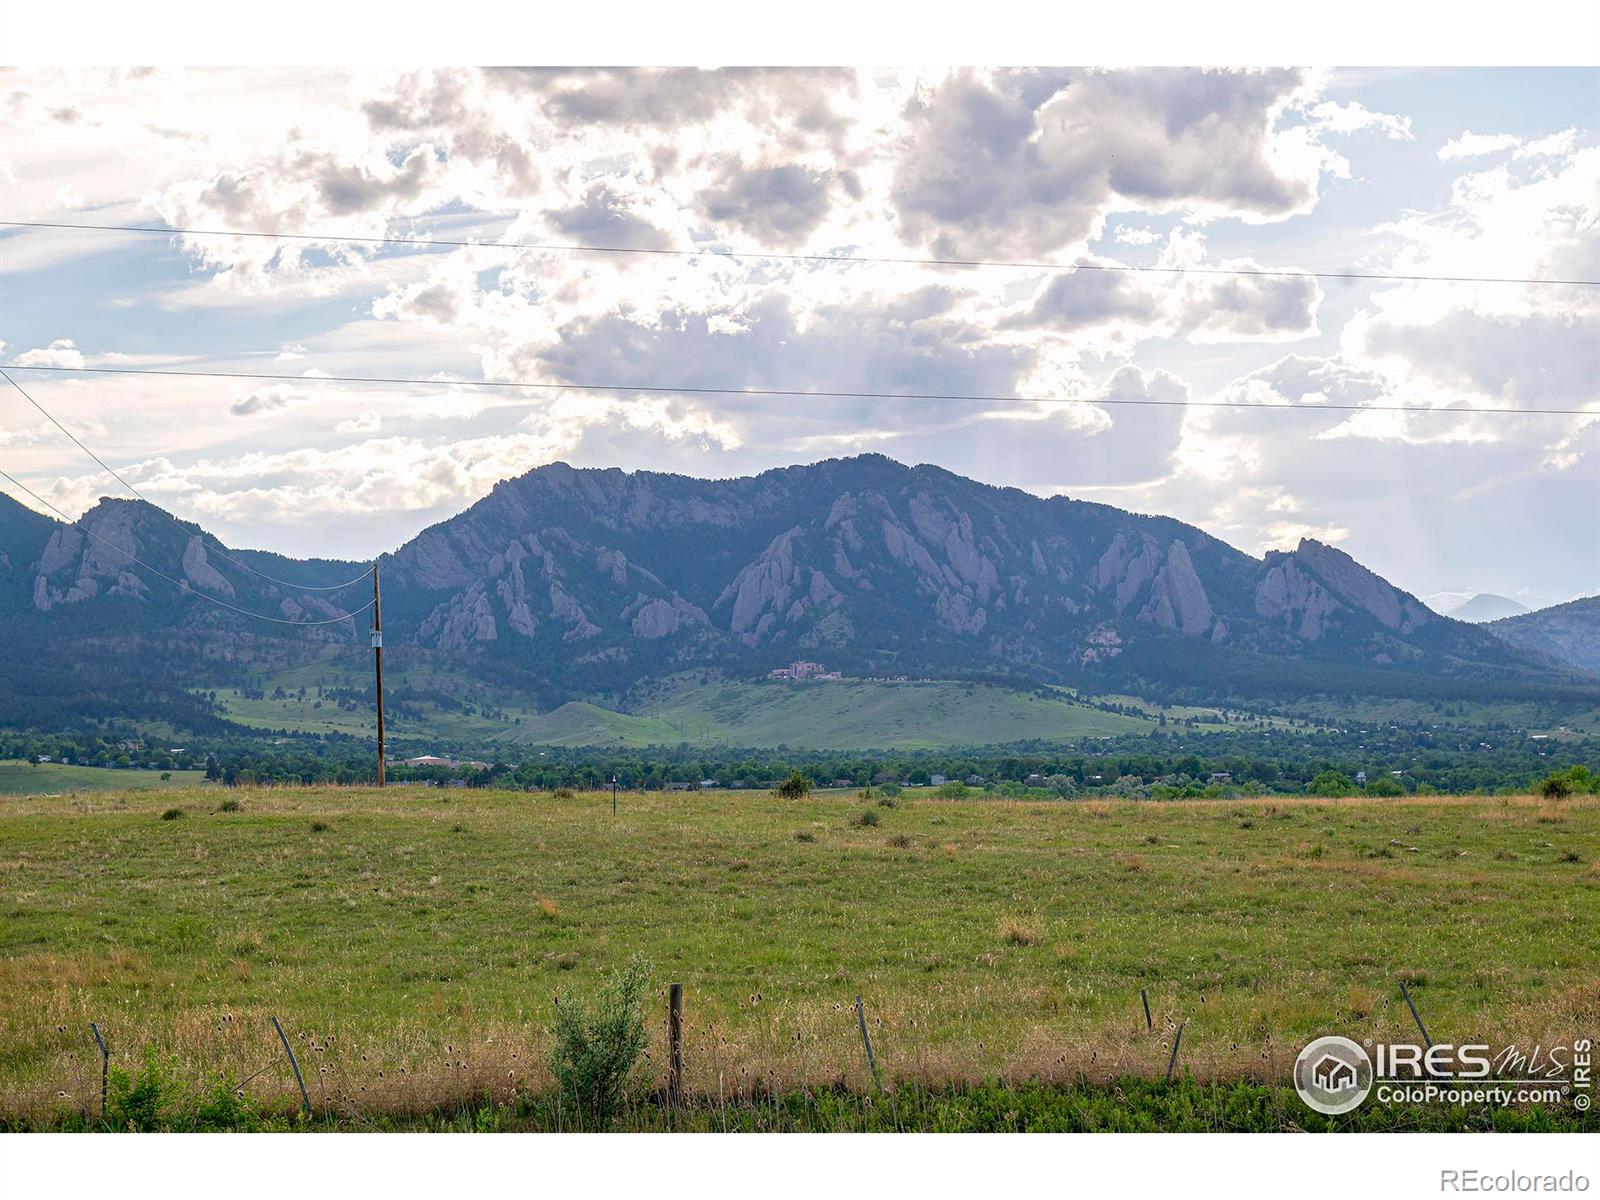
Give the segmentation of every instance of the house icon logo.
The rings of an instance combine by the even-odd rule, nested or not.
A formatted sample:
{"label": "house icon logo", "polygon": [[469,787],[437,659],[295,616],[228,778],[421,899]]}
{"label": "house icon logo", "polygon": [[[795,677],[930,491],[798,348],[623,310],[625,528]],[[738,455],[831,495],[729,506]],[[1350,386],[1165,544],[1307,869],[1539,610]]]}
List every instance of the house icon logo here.
{"label": "house icon logo", "polygon": [[1297,1093],[1310,1108],[1328,1115],[1338,1115],[1352,1110],[1365,1100],[1372,1087],[1374,1074],[1371,1061],[1365,1049],[1357,1042],[1341,1036],[1326,1036],[1313,1041],[1300,1052],[1294,1066],[1293,1077]]}

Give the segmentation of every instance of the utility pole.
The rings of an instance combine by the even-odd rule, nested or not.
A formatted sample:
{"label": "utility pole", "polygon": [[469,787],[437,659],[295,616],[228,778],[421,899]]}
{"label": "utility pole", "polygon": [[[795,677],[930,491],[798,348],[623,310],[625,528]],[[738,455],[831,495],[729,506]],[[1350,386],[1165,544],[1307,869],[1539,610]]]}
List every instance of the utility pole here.
{"label": "utility pole", "polygon": [[374,657],[376,705],[377,755],[377,787],[385,787],[385,740],[383,698],[382,663],[381,597],[379,587],[379,570],[376,562],[373,571],[374,602],[373,611],[373,623],[370,642]]}

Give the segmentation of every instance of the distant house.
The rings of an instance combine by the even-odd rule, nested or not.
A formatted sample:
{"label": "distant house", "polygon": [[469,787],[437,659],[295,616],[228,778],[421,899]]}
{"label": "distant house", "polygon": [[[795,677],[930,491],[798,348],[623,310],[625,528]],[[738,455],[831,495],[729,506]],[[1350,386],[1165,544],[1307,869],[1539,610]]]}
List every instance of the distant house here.
{"label": "distant house", "polygon": [[475,760],[460,760],[434,755],[424,755],[402,760],[401,765],[413,767],[459,769],[464,767],[469,769],[486,770],[491,764]]}
{"label": "distant house", "polygon": [[1214,772],[1210,774],[1210,782],[1213,784],[1226,784],[1231,783],[1231,772]]}
{"label": "distant house", "polygon": [[976,774],[972,774],[967,777],[965,781],[968,786],[981,786],[985,784],[986,780],[983,776]]}
{"label": "distant house", "polygon": [[1360,770],[1356,773],[1355,780],[1356,785],[1364,787],[1367,783],[1367,774],[1364,770]]}
{"label": "distant house", "polygon": [[717,780],[711,779],[704,779],[700,781],[699,786],[702,789],[714,789],[720,786]]}
{"label": "distant house", "polygon": [[937,787],[946,784],[946,775],[935,773],[930,775],[929,780],[930,785]]}

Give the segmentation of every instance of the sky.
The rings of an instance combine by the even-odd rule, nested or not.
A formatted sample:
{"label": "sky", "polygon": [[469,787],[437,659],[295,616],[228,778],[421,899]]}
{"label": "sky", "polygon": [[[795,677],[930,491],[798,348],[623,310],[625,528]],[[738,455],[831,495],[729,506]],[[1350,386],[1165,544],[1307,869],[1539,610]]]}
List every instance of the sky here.
{"label": "sky", "polygon": [[[1320,538],[1442,609],[1482,590],[1538,606],[1600,591],[1600,287],[1461,281],[1461,277],[1600,281],[1600,71],[1580,69],[1285,69],[1176,69],[28,69],[0,71],[0,221],[152,226],[226,232],[162,235],[0,227],[0,364],[281,373],[274,381],[13,371],[16,380],[152,501],[240,546],[363,560],[466,508],[501,480],[553,461],[723,477],[868,450],[1001,484],[1182,518],[1254,555]],[[121,488],[14,391],[0,386],[0,466],[74,516]],[[1204,272],[1224,269],[1453,277],[1451,281],[1348,280]],[[700,394],[691,388],[892,393],[891,399]],[[420,378],[423,386],[316,382],[319,374]],[[693,252],[603,255],[557,248],[577,245]],[[457,241],[453,248],[339,240],[388,237]],[[1195,268],[1187,273],[1060,269],[1076,265]],[[536,390],[463,386],[479,380],[549,384]]]}

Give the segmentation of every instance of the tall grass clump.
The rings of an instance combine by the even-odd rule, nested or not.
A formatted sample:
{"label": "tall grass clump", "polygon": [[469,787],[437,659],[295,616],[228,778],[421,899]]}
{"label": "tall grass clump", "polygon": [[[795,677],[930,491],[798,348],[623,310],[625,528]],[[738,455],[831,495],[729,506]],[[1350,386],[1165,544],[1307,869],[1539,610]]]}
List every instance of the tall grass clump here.
{"label": "tall grass clump", "polygon": [[650,964],[636,955],[622,972],[602,988],[591,1004],[565,994],[558,999],[552,1034],[551,1069],[564,1101],[573,1105],[579,1115],[598,1129],[609,1129],[622,1106],[630,1079],[647,1044],[642,1005],[650,974]]}

